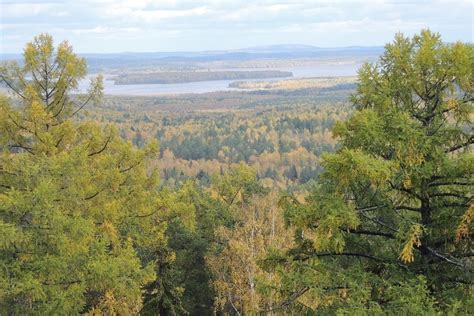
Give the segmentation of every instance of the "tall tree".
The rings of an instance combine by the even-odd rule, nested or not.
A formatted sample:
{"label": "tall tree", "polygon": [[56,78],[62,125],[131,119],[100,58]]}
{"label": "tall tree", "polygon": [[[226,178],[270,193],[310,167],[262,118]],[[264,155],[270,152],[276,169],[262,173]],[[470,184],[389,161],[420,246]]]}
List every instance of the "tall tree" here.
{"label": "tall tree", "polygon": [[[23,56],[23,65],[19,66],[16,62],[10,62],[0,66],[0,80],[9,88],[10,92],[26,106],[39,102],[51,116],[52,124],[56,124],[76,114],[88,104],[101,99],[103,86],[101,75],[91,79],[91,83],[87,93],[77,94],[79,83],[87,74],[87,65],[85,59],[76,55],[67,41],[60,43],[56,49],[53,44],[53,39],[51,35],[43,33],[39,35],[26,45]],[[76,92],[75,97],[70,96],[72,92]]]}
{"label": "tall tree", "polygon": [[265,271],[257,264],[265,255],[266,251],[272,248],[281,248],[289,246],[288,239],[289,235],[284,228],[282,213],[277,207],[277,194],[267,192],[260,187],[257,180],[256,172],[247,166],[241,165],[240,166],[214,178],[213,186],[216,193],[216,199],[222,201],[224,207],[230,215],[232,220],[215,227],[215,239],[207,257],[207,264],[212,274],[212,284],[216,293],[215,310],[221,313],[237,315],[250,314],[266,309],[279,298],[279,293],[273,290],[277,287],[279,280],[274,273]]}
{"label": "tall tree", "polygon": [[411,314],[434,313],[438,311],[452,311],[458,313],[468,313],[474,310],[472,295],[473,277],[472,227],[474,210],[472,198],[474,162],[472,151],[473,142],[472,125],[474,93],[474,50],[471,44],[458,43],[448,44],[442,42],[439,34],[426,30],[410,39],[398,33],[393,43],[387,44],[378,64],[365,64],[360,70],[357,90],[352,99],[356,110],[348,121],[337,124],[333,131],[340,140],[342,147],[338,152],[324,156],[324,171],[318,188],[303,203],[290,196],[282,200],[288,224],[298,229],[295,240],[298,246],[290,251],[273,253],[265,263],[282,270],[287,284],[282,289],[288,298],[275,308],[293,307],[304,310],[334,313],[357,312]]}
{"label": "tall tree", "polygon": [[73,53],[71,47],[63,41],[55,50],[51,36],[42,33],[25,47],[23,67],[13,64],[2,66],[0,79],[11,88],[11,99],[0,97],[0,310],[8,314],[53,314],[59,311],[64,314],[90,313],[130,314],[139,312],[142,306],[142,286],[156,278],[156,254],[164,247],[166,224],[162,218],[171,211],[156,194],[157,174],[148,162],[159,153],[154,143],[139,150],[121,139],[113,126],[103,127],[91,122],[77,123],[69,118],[88,103],[101,95],[101,79],[95,79],[87,95],[71,95],[86,72],[85,61]]}

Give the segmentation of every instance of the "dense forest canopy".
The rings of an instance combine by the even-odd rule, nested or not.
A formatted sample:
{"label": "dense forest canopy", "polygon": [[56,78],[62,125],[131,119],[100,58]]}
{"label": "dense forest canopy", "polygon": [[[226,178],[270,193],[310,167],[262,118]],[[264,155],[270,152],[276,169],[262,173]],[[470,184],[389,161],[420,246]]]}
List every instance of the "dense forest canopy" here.
{"label": "dense forest canopy", "polygon": [[138,147],[142,146],[148,141],[156,138],[160,144],[159,167],[164,185],[174,186],[182,184],[186,179],[195,178],[202,183],[209,183],[212,174],[226,170],[244,162],[257,171],[257,176],[266,187],[289,188],[296,188],[311,181],[321,170],[320,157],[323,152],[333,151],[337,143],[330,130],[336,121],[345,120],[350,112],[350,106],[347,100],[354,87],[341,84],[345,79],[329,80],[329,86],[308,89],[303,85],[301,89],[289,91],[285,90],[240,92],[223,92],[174,96],[123,97],[106,96],[102,105],[77,114],[81,120],[95,120],[114,124],[119,128],[121,137],[131,141]]}
{"label": "dense forest canopy", "polygon": [[474,46],[468,43],[443,43],[439,35],[426,29],[411,38],[398,34],[376,63],[363,65],[356,83],[336,80],[273,83],[262,91],[142,98],[103,96],[102,76],[93,78],[88,92],[81,95],[76,88],[87,71],[85,60],[77,56],[66,41],[55,47],[51,35],[41,34],[25,46],[23,63],[5,62],[0,69],[0,79],[9,92],[0,99],[0,311],[11,315],[44,314],[242,315],[383,314],[472,314],[473,310],[473,156]]}

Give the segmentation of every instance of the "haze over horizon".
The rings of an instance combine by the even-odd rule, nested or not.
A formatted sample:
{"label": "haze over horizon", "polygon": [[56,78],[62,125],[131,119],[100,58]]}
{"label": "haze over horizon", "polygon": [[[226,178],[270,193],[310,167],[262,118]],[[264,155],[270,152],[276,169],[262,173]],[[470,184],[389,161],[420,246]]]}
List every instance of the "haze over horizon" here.
{"label": "haze over horizon", "polygon": [[452,42],[456,41],[473,42],[473,2],[469,0],[447,1],[411,1],[376,0],[372,1],[266,0],[250,2],[241,0],[220,1],[212,0],[199,1],[179,0],[152,1],[148,0],[86,0],[82,1],[62,0],[1,0],[0,53],[21,53],[25,43],[41,32],[51,33],[57,42],[68,39],[78,53],[162,52],[232,50],[258,46],[277,45],[308,45],[320,47],[381,46],[398,31],[410,36],[425,27],[440,33],[445,41]]}
{"label": "haze over horizon", "polygon": [[[178,50],[172,51],[168,50],[158,51],[129,51],[103,52],[91,52],[77,53],[82,56],[109,55],[133,55],[137,54],[152,55],[156,54],[162,57],[191,56],[209,56],[207,55],[217,56],[236,53],[255,53],[255,55],[269,53],[304,52],[312,53],[313,52],[324,52],[352,50],[383,50],[383,45],[375,46],[365,46],[361,45],[324,47],[295,43],[284,43],[280,44],[236,48],[232,49],[197,50]],[[8,58],[12,56],[19,58],[21,57],[23,52],[21,51],[13,53],[4,53],[0,50],[0,57]]]}

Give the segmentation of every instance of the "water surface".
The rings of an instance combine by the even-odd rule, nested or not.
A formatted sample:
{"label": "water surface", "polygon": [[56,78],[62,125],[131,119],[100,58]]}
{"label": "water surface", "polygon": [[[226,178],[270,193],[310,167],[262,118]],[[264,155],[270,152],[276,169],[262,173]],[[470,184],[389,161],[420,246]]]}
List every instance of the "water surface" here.
{"label": "water surface", "polygon": [[[229,88],[228,85],[233,82],[239,80],[220,80],[170,84],[147,84],[125,85],[115,85],[113,80],[108,80],[105,74],[104,87],[105,94],[116,95],[130,95],[143,96],[152,95],[175,94],[198,93],[205,93],[210,92],[240,90],[236,88]],[[292,71],[294,77],[283,78],[249,79],[244,81],[267,81],[282,80],[294,78],[327,77],[350,76],[355,76],[362,63],[341,63],[339,64],[324,64],[308,66],[304,66],[281,68],[274,68],[270,70]],[[80,82],[79,89],[81,92],[85,92],[89,83],[89,79],[85,79]],[[237,69],[241,71],[246,69]]]}

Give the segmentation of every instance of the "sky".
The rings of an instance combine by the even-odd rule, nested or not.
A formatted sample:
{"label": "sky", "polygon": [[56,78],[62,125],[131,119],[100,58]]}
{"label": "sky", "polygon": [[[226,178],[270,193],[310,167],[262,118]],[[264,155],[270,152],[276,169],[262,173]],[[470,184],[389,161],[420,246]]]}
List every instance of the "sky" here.
{"label": "sky", "polygon": [[153,0],[0,0],[0,53],[21,53],[24,45],[40,32],[52,33],[56,42],[67,40],[72,44],[76,52],[85,53],[227,50],[264,45],[287,44],[302,44],[323,47],[363,46],[379,46],[391,41],[397,31],[411,36],[423,28],[429,28],[440,33],[444,41],[451,42],[458,41],[473,42],[474,0],[364,0]]}

